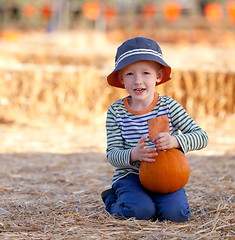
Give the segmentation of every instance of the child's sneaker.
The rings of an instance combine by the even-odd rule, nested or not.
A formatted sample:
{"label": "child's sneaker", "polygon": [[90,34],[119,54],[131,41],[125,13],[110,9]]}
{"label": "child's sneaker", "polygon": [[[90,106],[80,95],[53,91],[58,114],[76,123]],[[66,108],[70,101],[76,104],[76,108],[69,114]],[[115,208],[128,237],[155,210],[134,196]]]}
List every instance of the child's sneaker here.
{"label": "child's sneaker", "polygon": [[115,195],[115,192],[113,188],[109,188],[111,189],[108,189],[104,191],[101,193],[101,197],[104,203],[105,203],[105,201],[108,196],[112,194]]}

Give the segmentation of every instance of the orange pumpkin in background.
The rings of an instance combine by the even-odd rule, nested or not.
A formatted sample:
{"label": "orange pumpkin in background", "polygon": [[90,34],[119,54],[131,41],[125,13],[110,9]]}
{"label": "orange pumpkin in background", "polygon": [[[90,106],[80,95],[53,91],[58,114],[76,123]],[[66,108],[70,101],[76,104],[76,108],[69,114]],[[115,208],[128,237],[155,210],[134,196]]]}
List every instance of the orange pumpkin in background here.
{"label": "orange pumpkin in background", "polygon": [[[141,184],[147,189],[153,192],[164,194],[171,193],[179,190],[186,185],[189,178],[190,170],[189,162],[184,153],[179,150],[175,149],[171,149],[166,151],[158,151],[158,156],[155,157],[155,162],[141,162],[139,170],[139,176]],[[161,132],[170,132],[169,124],[169,120],[166,114],[165,115],[152,119],[148,121],[149,139],[152,140],[154,136]]]}
{"label": "orange pumpkin in background", "polygon": [[226,10],[230,20],[232,23],[235,23],[235,1],[231,0],[230,0],[226,2]]}
{"label": "orange pumpkin in background", "polygon": [[213,2],[209,3],[205,6],[204,11],[205,16],[209,22],[210,22],[214,24],[218,24],[222,19],[223,15],[223,10],[220,4],[218,3]]}
{"label": "orange pumpkin in background", "polygon": [[178,2],[170,1],[172,2],[166,2],[163,6],[163,12],[165,19],[169,22],[173,22],[177,20],[179,18],[182,11],[182,8],[180,3]]}
{"label": "orange pumpkin in background", "polygon": [[157,156],[155,158],[155,162],[141,162],[139,170],[139,177],[142,185],[147,189],[153,192],[164,194],[171,193],[179,190],[186,185],[189,178],[190,168],[188,160],[182,152],[176,149],[172,149],[165,151],[159,151]]}
{"label": "orange pumpkin in background", "polygon": [[94,21],[99,17],[101,9],[100,8],[99,4],[95,2],[86,2],[82,7],[82,11],[85,17],[90,20],[94,20]]}

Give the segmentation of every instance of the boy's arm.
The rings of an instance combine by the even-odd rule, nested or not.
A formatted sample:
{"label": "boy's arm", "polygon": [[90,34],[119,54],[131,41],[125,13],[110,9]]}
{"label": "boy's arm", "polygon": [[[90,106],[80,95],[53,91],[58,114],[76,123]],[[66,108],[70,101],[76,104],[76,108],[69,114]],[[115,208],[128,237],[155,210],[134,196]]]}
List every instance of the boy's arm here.
{"label": "boy's arm", "polygon": [[197,150],[201,149],[207,146],[208,142],[208,137],[205,131],[201,129],[201,127],[190,117],[186,111],[179,103],[174,100],[170,98],[169,101],[169,105],[170,115],[172,123],[173,126],[178,129],[183,133],[179,135],[174,135],[177,139],[184,153],[189,152],[187,151]]}
{"label": "boy's arm", "polygon": [[121,130],[116,121],[116,118],[115,113],[112,108],[113,107],[110,107],[107,113],[106,125],[107,143],[107,148],[106,152],[108,161],[115,167],[129,167],[131,166],[130,161],[130,154],[132,149],[124,149],[123,142],[122,133],[121,135]]}

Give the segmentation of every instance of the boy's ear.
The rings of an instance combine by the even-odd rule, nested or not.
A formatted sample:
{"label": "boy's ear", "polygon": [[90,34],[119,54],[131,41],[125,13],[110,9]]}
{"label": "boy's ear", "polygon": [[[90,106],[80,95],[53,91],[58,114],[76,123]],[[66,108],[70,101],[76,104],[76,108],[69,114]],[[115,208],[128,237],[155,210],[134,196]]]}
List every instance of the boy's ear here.
{"label": "boy's ear", "polygon": [[158,83],[160,83],[163,78],[165,71],[163,68],[161,69],[157,72],[157,76],[156,81]]}

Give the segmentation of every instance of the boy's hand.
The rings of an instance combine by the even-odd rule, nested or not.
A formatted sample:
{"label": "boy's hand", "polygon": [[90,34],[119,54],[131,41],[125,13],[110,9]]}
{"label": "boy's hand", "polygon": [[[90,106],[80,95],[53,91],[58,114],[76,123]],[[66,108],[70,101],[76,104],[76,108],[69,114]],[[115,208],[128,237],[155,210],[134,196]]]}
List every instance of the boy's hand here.
{"label": "boy's hand", "polygon": [[143,136],[138,142],[136,147],[132,149],[130,157],[130,162],[141,161],[153,162],[156,161],[152,158],[158,155],[156,152],[156,148],[147,148],[145,147],[149,144],[145,143],[145,141],[147,138],[147,136]]}
{"label": "boy's hand", "polygon": [[158,134],[152,139],[153,144],[154,143],[157,150],[166,150],[174,148],[180,148],[180,145],[176,137],[169,134],[170,133],[164,132],[162,132]]}

